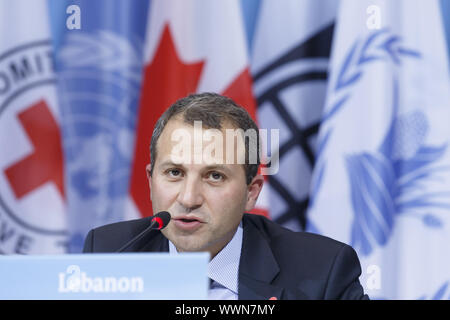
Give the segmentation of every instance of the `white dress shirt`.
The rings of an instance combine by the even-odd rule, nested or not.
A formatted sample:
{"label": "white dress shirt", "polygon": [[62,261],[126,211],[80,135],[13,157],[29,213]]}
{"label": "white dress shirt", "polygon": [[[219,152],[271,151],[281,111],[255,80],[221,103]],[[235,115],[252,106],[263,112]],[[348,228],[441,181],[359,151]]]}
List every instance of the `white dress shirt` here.
{"label": "white dress shirt", "polygon": [[[208,300],[238,300],[238,275],[242,244],[243,234],[243,230],[240,224],[232,239],[208,264],[208,276],[212,281],[208,294]],[[169,250],[170,254],[179,254],[173,243],[169,240]]]}

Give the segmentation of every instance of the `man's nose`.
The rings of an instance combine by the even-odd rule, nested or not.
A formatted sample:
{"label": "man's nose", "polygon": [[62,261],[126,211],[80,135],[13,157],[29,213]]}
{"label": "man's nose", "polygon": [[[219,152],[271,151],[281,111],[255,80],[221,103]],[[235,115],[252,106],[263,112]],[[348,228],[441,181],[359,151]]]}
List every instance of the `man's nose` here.
{"label": "man's nose", "polygon": [[185,209],[193,210],[201,206],[204,200],[203,196],[202,191],[201,181],[200,181],[194,177],[187,177],[184,181],[178,197],[178,201]]}

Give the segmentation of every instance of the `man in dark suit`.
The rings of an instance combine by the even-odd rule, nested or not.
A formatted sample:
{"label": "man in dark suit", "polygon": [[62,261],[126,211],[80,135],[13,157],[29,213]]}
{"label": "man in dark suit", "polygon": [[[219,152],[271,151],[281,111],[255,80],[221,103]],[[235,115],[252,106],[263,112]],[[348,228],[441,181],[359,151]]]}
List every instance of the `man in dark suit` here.
{"label": "man in dark suit", "polygon": [[[228,98],[213,93],[202,93],[188,96],[175,102],[161,117],[155,126],[150,145],[151,162],[147,168],[153,212],[168,211],[173,218],[165,229],[151,232],[128,248],[130,252],[165,252],[208,251],[211,257],[208,275],[212,281],[208,298],[215,299],[367,299],[359,282],[361,269],[357,255],[350,246],[322,236],[301,232],[292,232],[261,216],[243,213],[253,209],[262,187],[264,179],[258,172],[259,162],[259,134],[257,126],[245,110]],[[85,242],[84,252],[113,252],[149,226],[148,217],[104,226],[90,231]]]}

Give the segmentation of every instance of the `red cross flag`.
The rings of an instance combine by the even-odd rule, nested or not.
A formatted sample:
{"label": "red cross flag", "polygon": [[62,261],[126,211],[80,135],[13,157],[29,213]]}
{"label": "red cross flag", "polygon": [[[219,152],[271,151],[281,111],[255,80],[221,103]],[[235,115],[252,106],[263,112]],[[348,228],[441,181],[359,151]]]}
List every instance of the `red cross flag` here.
{"label": "red cross flag", "polygon": [[65,200],[62,144],[58,119],[55,78],[52,59],[52,51],[47,13],[47,2],[43,0],[29,1],[20,0],[0,2],[0,253],[36,254],[45,253],[65,253],[66,233]]}

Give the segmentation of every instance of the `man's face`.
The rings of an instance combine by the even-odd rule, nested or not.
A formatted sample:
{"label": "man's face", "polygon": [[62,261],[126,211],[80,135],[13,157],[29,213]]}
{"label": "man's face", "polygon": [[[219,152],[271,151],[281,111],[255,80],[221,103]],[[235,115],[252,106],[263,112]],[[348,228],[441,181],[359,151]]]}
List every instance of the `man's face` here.
{"label": "man's face", "polygon": [[[177,118],[173,118],[166,125],[157,143],[157,155],[151,178],[149,173],[150,165],[146,166],[151,190],[153,212],[167,211],[171,213],[172,219],[168,226],[161,231],[177,247],[178,251],[210,251],[212,258],[231,240],[242,218],[244,211],[248,211],[253,208],[263,184],[263,178],[259,175],[254,178],[251,184],[247,185],[243,164],[229,163],[225,160],[226,154],[232,149],[237,153],[237,149],[223,138],[223,156],[218,152],[211,152],[213,156],[222,158],[221,164],[216,164],[204,158],[200,163],[198,156],[213,142],[204,140],[202,136],[194,134],[194,127]],[[174,160],[174,150],[180,150],[180,143],[184,143],[185,150],[190,150],[190,161]],[[174,132],[181,129],[192,138],[181,141],[174,141]],[[224,124],[221,132],[225,135],[225,129],[235,129],[230,125]],[[198,148],[201,143],[203,148]],[[197,147],[193,147],[196,141]]]}

